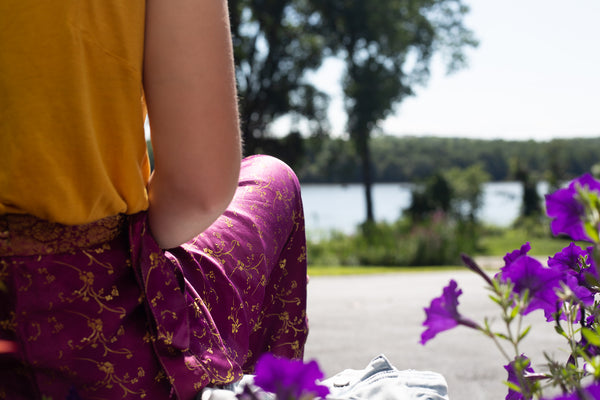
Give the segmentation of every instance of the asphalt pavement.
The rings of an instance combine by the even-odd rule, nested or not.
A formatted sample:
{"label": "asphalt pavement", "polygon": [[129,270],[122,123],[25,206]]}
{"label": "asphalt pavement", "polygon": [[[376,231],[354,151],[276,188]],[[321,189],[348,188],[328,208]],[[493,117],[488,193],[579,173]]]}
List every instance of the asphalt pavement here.
{"label": "asphalt pavement", "polygon": [[[489,400],[505,399],[507,388],[502,382],[508,377],[502,365],[508,364],[492,341],[479,332],[461,326],[439,334],[424,346],[419,343],[425,317],[423,308],[429,306],[431,299],[440,295],[444,286],[453,278],[464,293],[459,298],[459,312],[479,323],[483,322],[485,316],[491,317],[493,326],[500,328],[499,309],[488,297],[482,278],[467,270],[452,271],[393,273],[361,276],[311,277],[308,289],[308,312],[310,331],[304,358],[317,360],[327,377],[345,369],[363,369],[374,356],[384,354],[399,369],[431,370],[440,373],[447,379],[450,400],[474,399]],[[535,311],[524,320],[534,326],[520,350],[532,359],[534,369],[541,370],[544,363],[543,350],[559,360],[566,358],[566,344],[545,320],[541,311]]]}

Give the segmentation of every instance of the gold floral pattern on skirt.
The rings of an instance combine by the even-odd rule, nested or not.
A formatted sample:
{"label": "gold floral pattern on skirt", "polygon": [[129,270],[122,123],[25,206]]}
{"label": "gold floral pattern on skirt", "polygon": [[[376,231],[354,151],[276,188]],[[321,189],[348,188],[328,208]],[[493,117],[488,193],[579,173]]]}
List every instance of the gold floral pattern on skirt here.
{"label": "gold floral pattern on skirt", "polygon": [[18,343],[18,353],[0,354],[0,399],[65,398],[72,389],[85,399],[192,399],[204,386],[225,384],[240,379],[242,372],[251,372],[258,355],[268,352],[287,357],[301,358],[307,334],[306,313],[306,249],[302,206],[298,181],[289,167],[272,157],[254,156],[243,160],[237,193],[227,211],[207,230],[186,244],[163,252],[150,235],[146,214],[112,217],[83,226],[63,226],[24,215],[0,216],[0,339]]}

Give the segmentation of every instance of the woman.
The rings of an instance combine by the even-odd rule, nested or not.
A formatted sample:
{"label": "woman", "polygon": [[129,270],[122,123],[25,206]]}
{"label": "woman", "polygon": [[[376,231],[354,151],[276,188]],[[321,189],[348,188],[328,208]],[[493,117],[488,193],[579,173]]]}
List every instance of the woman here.
{"label": "woman", "polygon": [[[292,171],[280,161],[259,155],[240,161],[240,144],[232,54],[226,0],[150,0],[57,1],[9,0],[0,3],[0,354],[0,399],[63,398],[76,395],[85,399],[143,398],[148,399],[191,399],[206,386],[217,386],[235,381],[251,369],[260,353],[269,352],[288,357],[301,357],[307,332],[305,311],[306,262],[303,218],[298,182]],[[143,129],[145,110],[142,94],[148,107],[156,169],[150,174]]]}

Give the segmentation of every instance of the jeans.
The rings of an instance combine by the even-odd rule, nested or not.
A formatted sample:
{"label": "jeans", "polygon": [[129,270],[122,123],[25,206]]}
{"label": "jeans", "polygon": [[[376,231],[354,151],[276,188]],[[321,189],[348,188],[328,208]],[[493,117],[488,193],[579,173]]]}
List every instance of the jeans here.
{"label": "jeans", "polygon": [[[355,370],[347,369],[321,382],[330,389],[330,393],[325,400],[449,400],[447,393],[447,383],[441,374],[429,371],[405,370],[401,371],[397,369],[389,362],[385,356],[381,355],[372,360],[364,370]],[[203,393],[199,395],[198,400],[236,400],[236,393],[240,393],[245,384],[252,384],[252,376],[245,376],[242,380],[224,389],[205,389]],[[258,397],[262,400],[273,400],[275,395],[260,393]]]}

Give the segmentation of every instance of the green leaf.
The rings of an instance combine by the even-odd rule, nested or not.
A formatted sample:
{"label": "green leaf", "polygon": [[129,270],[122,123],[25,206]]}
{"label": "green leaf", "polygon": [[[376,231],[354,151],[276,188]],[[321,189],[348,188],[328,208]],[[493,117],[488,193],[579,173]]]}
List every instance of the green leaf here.
{"label": "green leaf", "polygon": [[530,324],[519,336],[518,341],[521,341],[530,331],[532,327]]}
{"label": "green leaf", "polygon": [[588,365],[587,368],[592,370],[591,372],[597,379],[600,375],[600,356],[594,356],[588,361]]}
{"label": "green leaf", "polygon": [[595,346],[600,346],[600,336],[597,332],[585,327],[583,328],[582,329],[582,333],[586,340],[591,344]]}
{"label": "green leaf", "polygon": [[510,319],[513,320],[519,314],[520,310],[520,309],[519,305],[516,305],[512,310],[510,315]]}
{"label": "green leaf", "polygon": [[513,383],[512,382],[504,381],[504,384],[510,388],[508,389],[511,389],[519,393],[521,393],[522,392],[520,387]]}
{"label": "green leaf", "polygon": [[489,297],[491,300],[497,304],[501,305],[501,301],[497,296],[489,295]]}
{"label": "green leaf", "polygon": [[494,290],[496,293],[500,293],[501,289],[500,288],[500,283],[497,279],[493,279],[492,281]]}
{"label": "green leaf", "polygon": [[595,226],[592,222],[586,221],[584,225],[585,231],[586,233],[594,243],[598,243],[600,240],[599,236],[598,231]]}
{"label": "green leaf", "polygon": [[585,273],[584,271],[584,276],[586,283],[593,287],[599,288],[600,286],[600,280],[599,280],[594,276],[590,273],[586,271]]}
{"label": "green leaf", "polygon": [[557,333],[566,338],[567,338],[567,336],[563,329],[560,325],[555,325],[554,328]]}
{"label": "green leaf", "polygon": [[490,326],[488,317],[484,317],[484,325],[487,330],[489,330]]}

